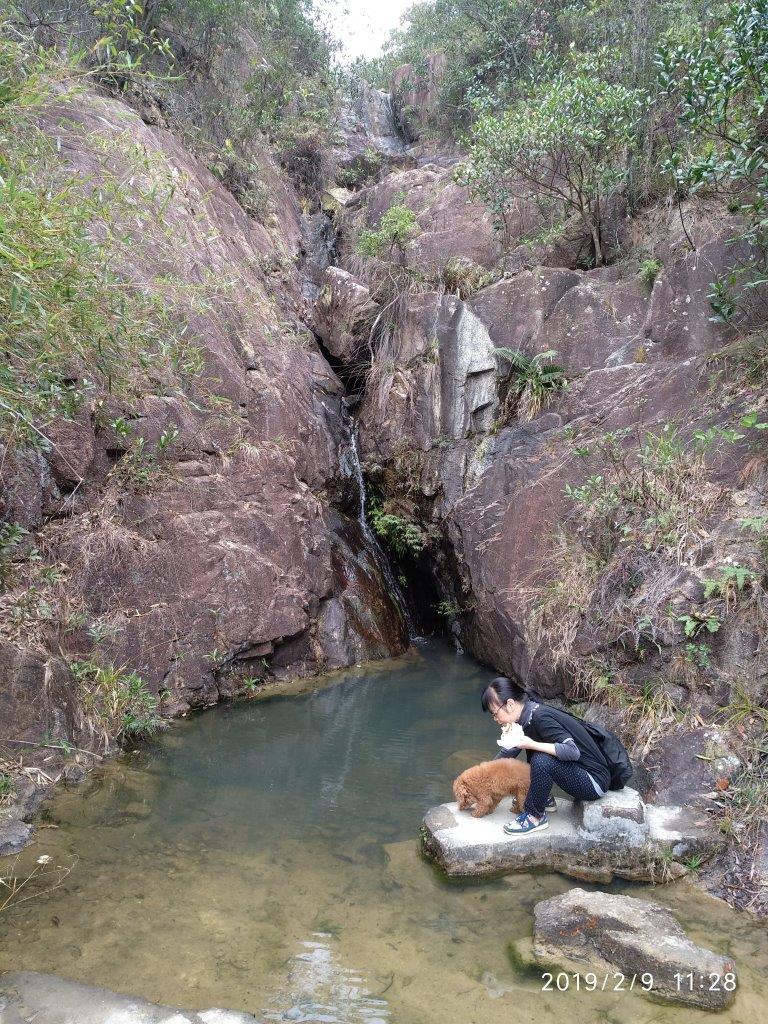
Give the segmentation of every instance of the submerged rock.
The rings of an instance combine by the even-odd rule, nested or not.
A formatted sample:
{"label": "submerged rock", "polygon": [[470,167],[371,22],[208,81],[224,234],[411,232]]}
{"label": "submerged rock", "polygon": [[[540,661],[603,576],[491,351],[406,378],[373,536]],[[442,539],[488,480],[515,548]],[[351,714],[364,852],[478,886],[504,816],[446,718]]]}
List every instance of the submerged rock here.
{"label": "submerged rock", "polygon": [[646,805],[636,791],[627,787],[622,791],[609,793],[597,802],[583,804],[558,797],[558,813],[551,815],[549,829],[529,835],[512,837],[503,832],[503,824],[511,817],[507,801],[490,815],[479,819],[459,810],[455,802],[430,809],[422,824],[422,841],[425,853],[451,876],[480,876],[536,869],[551,869],[585,881],[610,882],[614,876],[637,881],[665,881],[686,873],[685,861],[695,856],[700,862],[715,854],[724,840],[690,811],[678,806]]}
{"label": "submerged rock", "polygon": [[657,997],[666,1001],[719,1010],[729,1006],[735,998],[736,974],[733,960],[692,943],[670,911],[654,903],[630,897],[576,889],[536,904],[533,955],[538,963],[549,966],[554,964],[578,973],[595,972],[599,984],[604,976],[624,975],[627,989],[635,978],[632,990]]}
{"label": "submerged rock", "polygon": [[107,990],[64,980],[55,976],[32,972],[11,972],[0,976],[0,1024],[105,1024],[257,1024],[257,1019],[250,1014],[213,1008],[197,1012],[181,1010],[148,1002],[142,999],[115,994]]}

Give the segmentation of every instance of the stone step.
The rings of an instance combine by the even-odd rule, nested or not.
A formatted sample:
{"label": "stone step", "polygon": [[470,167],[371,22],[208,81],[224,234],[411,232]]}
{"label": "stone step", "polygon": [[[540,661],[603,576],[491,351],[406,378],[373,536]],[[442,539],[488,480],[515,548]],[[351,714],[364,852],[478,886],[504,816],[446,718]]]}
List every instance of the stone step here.
{"label": "stone step", "polygon": [[557,797],[558,811],[549,815],[549,828],[523,836],[507,836],[502,825],[511,818],[510,801],[506,800],[491,814],[479,819],[459,810],[456,803],[446,803],[430,809],[421,824],[423,851],[450,876],[483,876],[547,868],[581,880],[608,883],[614,876],[639,881],[666,881],[686,873],[686,862],[694,858],[705,861],[724,845],[724,838],[707,820],[704,812],[697,813],[683,807],[646,805],[636,791],[626,786],[621,792],[611,792],[599,800],[583,804],[564,797]]}

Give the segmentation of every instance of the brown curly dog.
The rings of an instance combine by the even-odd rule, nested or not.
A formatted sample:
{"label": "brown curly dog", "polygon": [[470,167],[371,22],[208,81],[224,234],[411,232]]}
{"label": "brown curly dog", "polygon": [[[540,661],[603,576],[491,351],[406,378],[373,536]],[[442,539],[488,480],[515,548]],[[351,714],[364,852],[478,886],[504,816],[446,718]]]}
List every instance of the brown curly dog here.
{"label": "brown curly dog", "polygon": [[453,783],[453,793],[460,810],[470,810],[473,817],[483,817],[493,812],[504,797],[509,795],[515,797],[517,804],[517,811],[522,812],[524,802],[530,786],[530,769],[528,764],[514,758],[504,758],[481,763],[469,768],[458,776]]}

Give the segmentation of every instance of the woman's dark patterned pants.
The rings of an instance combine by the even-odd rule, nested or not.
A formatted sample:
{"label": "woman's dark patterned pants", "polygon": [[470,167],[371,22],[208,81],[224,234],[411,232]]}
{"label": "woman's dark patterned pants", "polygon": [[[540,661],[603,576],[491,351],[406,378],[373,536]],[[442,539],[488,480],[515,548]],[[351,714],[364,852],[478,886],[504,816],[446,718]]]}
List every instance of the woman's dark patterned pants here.
{"label": "woman's dark patterned pants", "polygon": [[560,760],[549,754],[534,751],[530,756],[531,785],[524,807],[524,811],[538,818],[543,815],[554,784],[558,785],[563,791],[578,800],[589,801],[599,799],[589,774],[577,762]]}

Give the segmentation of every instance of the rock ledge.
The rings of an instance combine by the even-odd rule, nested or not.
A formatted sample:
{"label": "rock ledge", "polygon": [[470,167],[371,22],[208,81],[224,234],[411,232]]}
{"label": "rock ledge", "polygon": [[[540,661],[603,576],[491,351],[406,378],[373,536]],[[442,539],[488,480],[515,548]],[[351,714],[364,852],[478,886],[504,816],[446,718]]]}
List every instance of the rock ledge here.
{"label": "rock ledge", "polygon": [[525,837],[509,837],[501,827],[511,817],[507,800],[489,816],[477,819],[457,808],[456,802],[433,807],[422,821],[421,834],[424,852],[450,876],[479,876],[547,868],[584,881],[607,883],[615,876],[629,880],[658,882],[676,878],[686,872],[685,862],[694,857],[705,861],[723,845],[723,838],[710,827],[704,816],[678,806],[646,805],[635,790],[626,788],[587,805],[557,797],[558,811],[550,816],[550,828]]}

